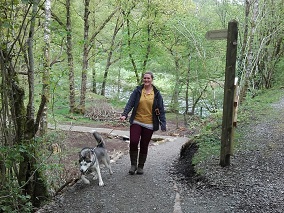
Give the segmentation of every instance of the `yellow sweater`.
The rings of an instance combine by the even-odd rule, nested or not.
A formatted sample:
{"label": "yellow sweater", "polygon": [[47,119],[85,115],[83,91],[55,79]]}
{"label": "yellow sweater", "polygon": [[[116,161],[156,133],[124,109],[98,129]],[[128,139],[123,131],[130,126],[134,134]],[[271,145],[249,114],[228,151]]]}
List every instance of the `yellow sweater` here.
{"label": "yellow sweater", "polygon": [[135,119],[133,119],[142,123],[148,124],[152,124],[153,123],[152,116],[152,110],[154,98],[154,93],[153,89],[150,93],[147,94],[144,88],[143,88],[136,114]]}

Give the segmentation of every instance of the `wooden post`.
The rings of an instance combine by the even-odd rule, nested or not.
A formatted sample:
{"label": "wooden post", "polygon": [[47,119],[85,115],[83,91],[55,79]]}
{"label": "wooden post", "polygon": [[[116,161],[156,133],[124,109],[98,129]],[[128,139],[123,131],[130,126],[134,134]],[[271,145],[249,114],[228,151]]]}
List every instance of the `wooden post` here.
{"label": "wooden post", "polygon": [[222,129],[221,142],[220,165],[223,167],[230,165],[230,158],[232,147],[233,122],[234,95],[235,85],[234,87],[235,79],[235,71],[236,63],[237,47],[238,29],[238,25],[237,21],[233,20],[228,23],[227,46],[226,60],[225,79],[224,91],[223,112]]}
{"label": "wooden post", "polygon": [[234,89],[235,89],[234,94],[234,103],[233,118],[233,127],[237,127],[237,114],[239,102],[239,92],[238,79],[236,76],[235,80]]}

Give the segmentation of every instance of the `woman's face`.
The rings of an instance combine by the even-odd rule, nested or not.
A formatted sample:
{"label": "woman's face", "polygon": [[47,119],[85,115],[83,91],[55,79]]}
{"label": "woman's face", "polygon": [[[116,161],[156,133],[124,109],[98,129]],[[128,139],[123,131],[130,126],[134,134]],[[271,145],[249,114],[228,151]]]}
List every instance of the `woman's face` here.
{"label": "woman's face", "polygon": [[145,74],[143,78],[143,81],[144,85],[151,85],[153,80],[150,74]]}

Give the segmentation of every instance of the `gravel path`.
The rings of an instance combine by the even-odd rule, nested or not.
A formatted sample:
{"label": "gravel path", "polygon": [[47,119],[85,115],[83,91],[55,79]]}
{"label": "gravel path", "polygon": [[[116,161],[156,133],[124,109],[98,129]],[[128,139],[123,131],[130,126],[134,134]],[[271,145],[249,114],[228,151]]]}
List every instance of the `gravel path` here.
{"label": "gravel path", "polygon": [[162,213],[172,212],[179,207],[178,196],[173,179],[169,176],[169,172],[173,159],[178,156],[181,146],[189,139],[185,138],[176,138],[175,140],[171,140],[159,145],[150,147],[148,158],[144,167],[145,173],[142,175],[128,175],[129,163],[129,156],[124,156],[112,165],[114,173],[112,176],[107,173],[106,169],[102,168],[102,177],[106,185],[102,187],[97,186],[97,180],[93,180],[90,185],[86,185],[79,183],[68,190],[64,195],[57,197],[55,201],[49,205],[38,211],[39,212],[77,213],[82,212],[109,213],[131,212],[139,213],[164,212]]}
{"label": "gravel path", "polygon": [[149,156],[145,165],[145,174],[131,176],[127,174],[129,167],[129,156],[124,156],[112,165],[114,173],[111,177],[104,168],[102,174],[106,186],[100,188],[94,180],[89,186],[79,183],[69,189],[62,195],[57,197],[55,201],[37,212],[40,213],[51,212],[68,213],[88,212],[103,213],[180,213],[240,213],[245,212],[254,213],[284,213],[284,145],[283,141],[284,117],[284,98],[278,103],[274,104],[272,110],[278,113],[263,112],[263,121],[252,121],[249,127],[238,127],[238,131],[245,132],[245,137],[240,139],[242,144],[231,158],[231,166],[227,168],[219,167],[219,158],[214,158],[198,166],[199,170],[204,172],[205,180],[192,185],[177,180],[174,175],[170,175],[173,166],[172,162],[178,158],[181,146],[186,142],[188,138],[180,138],[150,148]]}
{"label": "gravel path", "polygon": [[252,120],[249,127],[238,127],[237,131],[241,131],[245,133],[245,137],[240,139],[242,144],[239,150],[235,150],[235,154],[231,159],[231,166],[227,168],[221,168],[219,165],[219,159],[214,158],[200,165],[199,169],[204,172],[206,179],[205,183],[199,183],[193,186],[185,188],[185,184],[180,184],[179,187],[182,191],[182,206],[183,212],[204,213],[220,212],[221,213],[226,212],[231,213],[236,212],[240,213],[244,212],[255,213],[284,213],[284,139],[283,133],[284,125],[284,98],[277,103],[272,105],[272,110],[264,112],[261,121]]}

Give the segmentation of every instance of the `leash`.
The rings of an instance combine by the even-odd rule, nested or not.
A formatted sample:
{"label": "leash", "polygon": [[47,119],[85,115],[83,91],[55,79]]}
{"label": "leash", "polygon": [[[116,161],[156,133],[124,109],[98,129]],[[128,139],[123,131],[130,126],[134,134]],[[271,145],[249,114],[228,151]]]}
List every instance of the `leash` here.
{"label": "leash", "polygon": [[112,129],[108,134],[109,135],[118,127],[116,127]]}
{"label": "leash", "polygon": [[112,129],[108,134],[109,135],[115,130],[116,130],[118,126],[117,126],[113,128]]}
{"label": "leash", "polygon": [[160,119],[160,112],[159,108],[156,108],[155,111],[155,113],[158,119],[160,126],[162,123]]}

